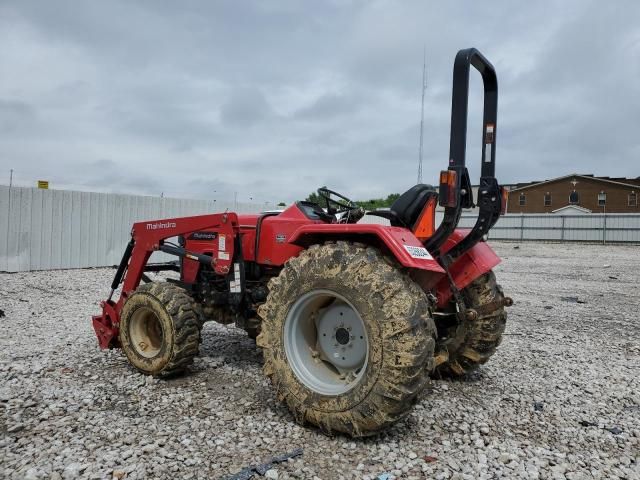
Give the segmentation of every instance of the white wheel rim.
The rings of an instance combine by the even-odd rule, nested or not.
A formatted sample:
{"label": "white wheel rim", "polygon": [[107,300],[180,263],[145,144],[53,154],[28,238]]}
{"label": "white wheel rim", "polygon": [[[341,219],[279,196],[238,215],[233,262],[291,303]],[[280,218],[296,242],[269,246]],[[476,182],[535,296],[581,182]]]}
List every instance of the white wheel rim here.
{"label": "white wheel rim", "polygon": [[324,395],[341,395],[353,389],[363,376],[367,366],[369,353],[368,340],[365,326],[357,310],[342,296],[329,290],[318,289],[309,292],[299,298],[291,307],[284,323],[284,346],[289,365],[300,382],[315,392]]}
{"label": "white wheel rim", "polygon": [[163,334],[162,325],[158,317],[151,309],[144,307],[140,307],[132,315],[129,325],[129,336],[133,347],[138,354],[146,358],[151,358],[156,356],[160,351],[163,339]]}

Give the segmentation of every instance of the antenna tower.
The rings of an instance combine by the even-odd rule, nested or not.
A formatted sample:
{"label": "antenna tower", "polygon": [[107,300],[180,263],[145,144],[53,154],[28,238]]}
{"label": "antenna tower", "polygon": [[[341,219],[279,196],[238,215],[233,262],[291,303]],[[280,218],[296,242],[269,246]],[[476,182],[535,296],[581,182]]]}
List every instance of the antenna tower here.
{"label": "antenna tower", "polygon": [[419,158],[418,166],[417,183],[421,184],[422,182],[423,149],[424,123],[424,106],[425,92],[427,88],[426,63],[426,45],[423,51],[423,66],[422,89],[421,119],[420,128]]}

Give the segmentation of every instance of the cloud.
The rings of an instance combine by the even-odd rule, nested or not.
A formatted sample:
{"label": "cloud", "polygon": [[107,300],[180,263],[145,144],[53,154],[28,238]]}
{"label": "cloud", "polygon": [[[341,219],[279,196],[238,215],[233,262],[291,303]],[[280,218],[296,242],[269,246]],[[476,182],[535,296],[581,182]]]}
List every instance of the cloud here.
{"label": "cloud", "polygon": [[230,94],[229,99],[221,106],[220,115],[222,123],[229,128],[244,128],[269,121],[275,115],[262,93],[256,88],[245,88],[234,89]]}
{"label": "cloud", "polygon": [[[15,169],[14,181],[27,185],[45,177],[58,187],[188,197],[234,196],[262,201],[293,201],[324,184],[355,198],[377,197],[407,189],[416,181],[418,152],[423,45],[426,49],[429,85],[425,100],[424,181],[433,183],[448,161],[452,64],[458,49],[476,45],[497,67],[500,89],[496,176],[505,183],[560,176],[575,171],[614,176],[639,176],[640,137],[636,134],[640,97],[640,4],[630,0],[610,4],[579,0],[521,4],[501,0],[488,5],[473,3],[388,2],[269,2],[221,3],[123,2],[80,3],[62,0],[46,3],[27,0],[0,5],[0,66],[5,73],[0,78],[0,172]],[[481,84],[475,72],[471,79],[467,158],[474,181],[479,175],[481,119]]]}
{"label": "cloud", "polygon": [[11,135],[20,130],[28,128],[33,125],[33,124],[36,119],[36,114],[35,110],[32,106],[25,102],[13,100],[4,100],[0,99],[0,132]]}
{"label": "cloud", "polygon": [[345,94],[327,93],[319,97],[310,105],[303,107],[295,113],[295,118],[306,120],[325,121],[329,119],[333,119],[345,115],[352,115],[357,114],[363,100],[355,94]]}

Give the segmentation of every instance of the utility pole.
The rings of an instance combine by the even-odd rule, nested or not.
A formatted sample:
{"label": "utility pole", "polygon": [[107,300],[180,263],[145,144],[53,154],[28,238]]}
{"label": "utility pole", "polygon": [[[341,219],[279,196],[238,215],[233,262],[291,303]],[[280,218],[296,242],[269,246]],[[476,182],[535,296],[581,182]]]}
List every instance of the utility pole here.
{"label": "utility pole", "polygon": [[237,210],[237,200],[238,192],[236,192],[238,191],[234,192],[234,209]]}
{"label": "utility pole", "polygon": [[424,119],[424,106],[425,92],[427,87],[426,66],[426,45],[423,50],[423,66],[422,89],[421,118],[420,129],[419,157],[417,180],[418,184],[422,183],[422,175],[423,153],[423,141]]}
{"label": "utility pole", "polygon": [[13,173],[13,169],[10,169],[10,179],[9,186],[11,189],[12,185]]}

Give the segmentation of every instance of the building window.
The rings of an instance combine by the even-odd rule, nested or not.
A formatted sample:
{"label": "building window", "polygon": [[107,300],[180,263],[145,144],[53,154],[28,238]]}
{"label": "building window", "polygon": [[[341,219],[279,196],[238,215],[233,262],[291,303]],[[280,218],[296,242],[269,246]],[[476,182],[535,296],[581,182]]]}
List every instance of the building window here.
{"label": "building window", "polygon": [[606,193],[603,191],[601,191],[598,195],[598,206],[603,207],[606,205]]}
{"label": "building window", "polygon": [[577,191],[574,190],[570,193],[569,198],[569,203],[572,204],[578,204],[579,202],[579,195]]}
{"label": "building window", "polygon": [[637,195],[635,192],[631,192],[628,196],[628,206],[633,206],[633,207],[637,206]]}
{"label": "building window", "polygon": [[525,206],[526,204],[526,197],[524,193],[521,193],[519,196],[519,205],[521,206]]}
{"label": "building window", "polygon": [[551,206],[552,204],[552,198],[550,193],[548,191],[544,196],[544,206]]}

